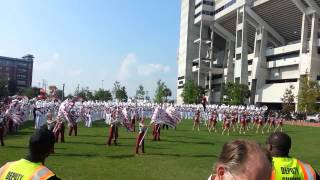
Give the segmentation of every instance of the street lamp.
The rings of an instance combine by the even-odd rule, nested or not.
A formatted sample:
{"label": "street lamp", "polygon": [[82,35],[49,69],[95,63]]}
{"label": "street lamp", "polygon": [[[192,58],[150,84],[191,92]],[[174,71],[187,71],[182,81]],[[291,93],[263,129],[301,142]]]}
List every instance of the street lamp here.
{"label": "street lamp", "polygon": [[64,93],[65,87],[65,83],[63,83],[62,86],[62,100],[64,100],[65,96],[65,91]]}

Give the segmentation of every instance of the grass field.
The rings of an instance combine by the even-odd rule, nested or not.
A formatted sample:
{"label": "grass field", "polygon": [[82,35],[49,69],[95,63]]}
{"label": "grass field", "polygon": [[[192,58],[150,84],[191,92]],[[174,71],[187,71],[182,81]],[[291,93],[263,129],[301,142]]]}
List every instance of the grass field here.
{"label": "grass field", "polygon": [[[105,143],[108,130],[103,122],[95,122],[94,128],[84,128],[81,124],[77,137],[70,137],[66,136],[66,143],[59,143],[55,145],[56,149],[56,153],[47,159],[46,165],[56,173],[61,179],[74,179],[78,180],[85,179],[95,180],[102,179],[144,179],[151,180],[155,179],[172,180],[206,179],[211,172],[213,164],[219,154],[223,145],[226,141],[239,138],[254,140],[264,144],[268,135],[256,135],[253,131],[242,136],[232,132],[229,137],[221,135],[221,132],[209,134],[204,126],[200,132],[192,131],[192,121],[185,121],[175,129],[161,130],[161,142],[155,142],[151,141],[151,131],[148,132],[147,140],[145,141],[146,153],[138,157],[134,156],[134,146],[136,133],[127,133],[123,127],[119,129],[119,146],[106,147]],[[284,129],[292,138],[293,144],[291,155],[310,163],[313,167],[319,171],[320,167],[320,128],[290,126],[286,125]],[[10,135],[5,138],[6,147],[0,147],[0,164],[18,159],[26,155],[28,139],[33,130],[30,122],[22,128],[18,135]]]}

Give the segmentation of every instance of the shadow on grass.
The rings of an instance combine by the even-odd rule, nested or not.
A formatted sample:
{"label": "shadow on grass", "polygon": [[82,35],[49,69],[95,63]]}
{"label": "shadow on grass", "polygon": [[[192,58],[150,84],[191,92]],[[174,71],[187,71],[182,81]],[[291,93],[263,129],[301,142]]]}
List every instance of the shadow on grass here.
{"label": "shadow on grass", "polygon": [[181,138],[194,139],[202,139],[204,138],[198,137],[194,137],[186,136],[172,135],[164,135],[164,137],[168,137],[177,138]]}
{"label": "shadow on grass", "polygon": [[176,154],[178,153],[171,154],[167,153],[169,154],[165,153],[151,153],[149,154],[145,154],[148,155],[152,155],[163,156],[178,157],[180,158],[181,156],[181,158],[188,157],[206,158],[210,158],[214,157],[217,158],[217,156],[216,155],[200,154]]}
{"label": "shadow on grass", "polygon": [[88,138],[92,137],[95,138],[99,137],[103,137],[106,138],[106,136],[98,135],[77,135],[80,137],[90,137]]}
{"label": "shadow on grass", "polygon": [[28,149],[28,147],[26,146],[15,146],[9,145],[11,146],[5,146],[6,148],[19,149]]}
{"label": "shadow on grass", "polygon": [[135,155],[133,154],[129,154],[131,155],[128,154],[126,155],[113,155],[107,156],[109,155],[103,157],[105,157],[115,159],[123,159],[135,157]]}
{"label": "shadow on grass", "polygon": [[208,145],[215,145],[215,143],[209,142],[193,142],[189,141],[175,140],[162,140],[162,141],[171,143],[175,143],[188,144],[193,144]]}
{"label": "shadow on grass", "polygon": [[71,142],[66,142],[66,144],[80,144],[93,145],[100,146],[104,146],[107,144],[103,143],[89,142],[84,142],[70,141]]}
{"label": "shadow on grass", "polygon": [[86,157],[90,158],[91,157],[96,157],[100,155],[98,154],[91,154],[81,153],[83,154],[75,153],[56,153],[51,156],[58,156],[73,157]]}

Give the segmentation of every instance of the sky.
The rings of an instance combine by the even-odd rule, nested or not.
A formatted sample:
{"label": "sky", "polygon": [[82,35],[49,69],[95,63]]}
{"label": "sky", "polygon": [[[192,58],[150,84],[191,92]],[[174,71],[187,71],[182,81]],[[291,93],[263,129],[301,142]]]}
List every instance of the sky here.
{"label": "sky", "polygon": [[1,7],[0,16],[0,56],[15,57],[19,58],[27,54],[34,54],[33,86],[39,86],[45,79],[51,85],[55,85],[61,89],[64,82],[66,93],[73,93],[78,85],[94,91],[102,87],[106,89],[112,89],[113,83],[117,80],[126,87],[129,96],[134,96],[137,88],[141,83],[153,98],[156,85],[156,81],[160,79],[172,90],[174,96],[176,95],[177,53],[179,38],[180,4],[180,0],[0,0]]}

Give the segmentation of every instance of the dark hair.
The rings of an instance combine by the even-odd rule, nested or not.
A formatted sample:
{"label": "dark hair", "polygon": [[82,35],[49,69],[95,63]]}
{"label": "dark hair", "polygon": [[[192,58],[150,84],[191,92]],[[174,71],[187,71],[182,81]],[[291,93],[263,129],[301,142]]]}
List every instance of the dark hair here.
{"label": "dark hair", "polygon": [[29,155],[33,157],[33,159],[35,159],[39,161],[44,159],[50,152],[54,146],[55,140],[54,136],[52,132],[45,128],[41,128],[41,129],[35,131],[31,136],[29,142]]}
{"label": "dark hair", "polygon": [[275,151],[281,156],[288,156],[291,146],[291,139],[288,134],[281,132],[275,132],[270,135],[267,140],[267,144],[271,145],[274,150],[271,151]]}

